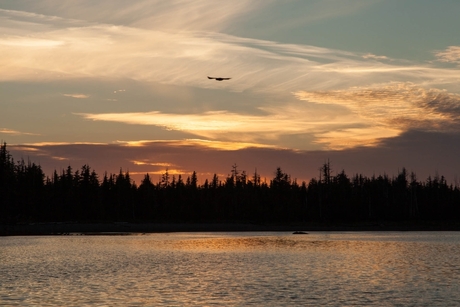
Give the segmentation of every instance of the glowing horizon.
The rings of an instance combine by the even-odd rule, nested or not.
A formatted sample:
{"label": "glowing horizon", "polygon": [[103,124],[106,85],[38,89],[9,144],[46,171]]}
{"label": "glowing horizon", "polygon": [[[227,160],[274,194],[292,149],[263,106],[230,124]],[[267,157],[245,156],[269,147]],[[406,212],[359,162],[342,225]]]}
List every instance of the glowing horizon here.
{"label": "glowing horizon", "polygon": [[[252,163],[247,170],[272,163],[273,167],[287,165],[296,171],[291,157],[317,155],[324,160],[338,152],[345,157],[354,152],[363,154],[341,165],[370,169],[379,163],[367,156],[369,152],[389,150],[388,159],[400,167],[416,146],[419,156],[412,158],[427,173],[452,168],[452,178],[460,172],[458,163],[448,166],[447,152],[430,153],[433,133],[441,140],[450,140],[460,134],[460,49],[457,39],[459,5],[443,0],[436,3],[409,1],[303,1],[243,0],[235,4],[201,0],[190,2],[178,1],[142,0],[129,4],[119,1],[68,0],[64,3],[54,0],[39,0],[26,3],[18,1],[1,4],[0,76],[2,123],[0,127],[0,138],[22,150],[23,155],[34,152],[41,161],[79,162],[78,157],[67,149],[71,147],[83,157],[88,149],[95,158],[108,148],[114,149],[107,165],[110,169],[127,165],[148,170],[163,163],[186,173],[191,167],[182,153],[189,147],[201,152],[195,158],[203,173],[226,173],[225,165]],[[144,150],[149,147],[165,149],[169,145],[168,155],[155,155]],[[206,79],[208,75],[232,77],[222,83]],[[417,139],[417,145],[397,147],[412,142],[407,136],[426,135]],[[211,168],[206,162],[223,153],[222,159]],[[438,148],[457,148],[443,142]],[[133,158],[124,157],[123,150],[129,150]],[[424,11],[433,14],[428,20]],[[436,157],[427,162],[426,156]],[[131,161],[146,162],[137,165]]]}

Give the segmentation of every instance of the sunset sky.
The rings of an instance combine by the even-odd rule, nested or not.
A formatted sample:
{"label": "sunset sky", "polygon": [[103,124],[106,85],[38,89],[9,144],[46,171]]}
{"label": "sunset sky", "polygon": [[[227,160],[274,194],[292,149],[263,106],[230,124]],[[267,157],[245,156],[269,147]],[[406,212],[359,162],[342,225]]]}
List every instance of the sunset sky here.
{"label": "sunset sky", "polygon": [[[200,184],[215,173],[223,181],[235,164],[250,175],[256,171],[269,181],[278,167],[300,182],[318,176],[321,164],[329,160],[335,174],[343,170],[350,176],[359,173],[369,176],[382,174],[395,175],[404,167],[423,181],[429,176],[444,175],[450,184],[460,180],[460,0],[240,0],[236,1],[192,0],[0,0],[0,137],[16,160],[23,158],[40,164],[48,176],[71,165],[75,171],[87,163],[100,175],[127,170],[138,184],[147,172],[157,181],[161,173],[180,174],[185,178],[196,170]],[[209,80],[207,76],[233,78],[228,81]]]}

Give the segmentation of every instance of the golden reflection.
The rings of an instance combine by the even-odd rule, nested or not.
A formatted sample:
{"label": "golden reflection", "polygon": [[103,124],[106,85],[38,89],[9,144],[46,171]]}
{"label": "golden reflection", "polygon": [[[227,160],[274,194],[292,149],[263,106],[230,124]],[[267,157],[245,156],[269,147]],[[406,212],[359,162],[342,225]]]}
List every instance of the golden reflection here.
{"label": "golden reflection", "polygon": [[291,240],[284,238],[258,237],[243,237],[239,238],[211,238],[201,239],[181,240],[172,242],[172,247],[175,249],[200,252],[201,251],[249,251],[262,250],[265,248],[284,248],[295,245],[296,241]]}
{"label": "golden reflection", "polygon": [[300,236],[286,233],[244,233],[169,233],[126,236],[107,236],[41,237],[37,238],[19,237],[5,241],[0,267],[8,283],[8,287],[0,287],[0,304],[47,305],[63,306],[71,302],[77,305],[135,306],[139,305],[208,306],[382,306],[454,306],[459,300],[459,234],[451,234],[410,232],[336,233],[315,232]]}
{"label": "golden reflection", "polygon": [[271,250],[294,252],[335,246],[337,241],[319,240],[316,236],[312,237],[307,235],[303,236],[289,234],[283,235],[260,235],[243,236],[233,235],[229,236],[209,235],[198,235],[192,234],[181,236],[171,235],[171,239],[164,238],[160,241],[162,244],[162,248],[193,252],[219,252],[223,251],[244,252],[254,252],[267,250]]}

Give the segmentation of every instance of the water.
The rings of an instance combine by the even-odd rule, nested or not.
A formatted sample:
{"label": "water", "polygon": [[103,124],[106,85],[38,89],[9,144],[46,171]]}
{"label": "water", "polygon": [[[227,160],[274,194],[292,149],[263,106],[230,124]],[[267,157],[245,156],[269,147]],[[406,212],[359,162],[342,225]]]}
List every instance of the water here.
{"label": "water", "polygon": [[0,237],[0,306],[179,306],[369,306],[460,306],[460,232],[433,232],[327,233],[316,232],[304,235],[278,233],[197,233],[155,234],[120,236],[74,236]]}

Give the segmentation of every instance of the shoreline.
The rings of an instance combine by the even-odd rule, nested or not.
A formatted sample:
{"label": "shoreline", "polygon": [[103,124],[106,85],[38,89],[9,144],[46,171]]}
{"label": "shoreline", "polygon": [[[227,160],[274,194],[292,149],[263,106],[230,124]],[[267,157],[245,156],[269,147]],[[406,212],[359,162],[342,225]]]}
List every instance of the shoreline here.
{"label": "shoreline", "polygon": [[236,223],[182,223],[178,222],[164,223],[157,222],[147,223],[113,222],[83,223],[39,223],[17,224],[0,224],[0,236],[66,235],[70,234],[93,235],[120,235],[144,233],[194,232],[242,232],[287,231],[293,232],[324,231],[460,231],[460,222],[456,221],[412,221],[410,222],[363,222],[349,223],[319,222],[288,224],[276,224]]}

